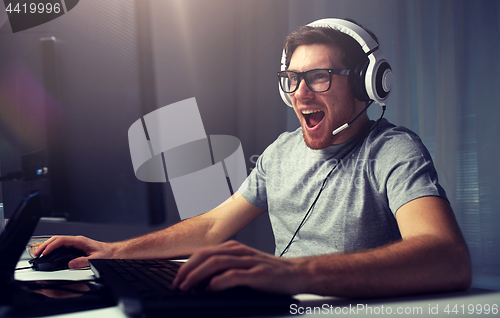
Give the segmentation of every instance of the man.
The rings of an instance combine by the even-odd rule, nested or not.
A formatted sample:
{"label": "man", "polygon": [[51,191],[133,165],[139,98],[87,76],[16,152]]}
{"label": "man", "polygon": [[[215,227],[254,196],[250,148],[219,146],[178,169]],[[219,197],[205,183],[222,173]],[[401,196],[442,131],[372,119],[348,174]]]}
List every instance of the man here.
{"label": "man", "polygon": [[[266,149],[245,183],[235,195],[213,210],[160,231],[122,242],[104,243],[81,237],[53,237],[40,247],[36,254],[48,254],[59,246],[72,246],[84,250],[88,256],[70,261],[70,268],[87,266],[89,258],[167,258],[192,254],[188,262],[182,266],[174,282],[175,287],[185,290],[210,277],[208,288],[215,291],[239,285],[247,285],[257,289],[291,294],[304,293],[340,296],[378,296],[467,289],[471,281],[471,265],[467,248],[444,192],[437,181],[437,176],[429,154],[416,135],[404,128],[391,125],[385,120],[372,123],[364,111],[367,103],[356,98],[347,71],[367,59],[360,46],[349,36],[334,29],[304,27],[288,36],[285,46],[287,54],[287,70],[279,75],[289,83],[286,89],[302,127],[294,132],[284,133]],[[276,242],[276,256],[261,252],[234,241],[223,242],[267,210],[269,211]],[[360,115],[359,118],[338,135],[331,132]]]}

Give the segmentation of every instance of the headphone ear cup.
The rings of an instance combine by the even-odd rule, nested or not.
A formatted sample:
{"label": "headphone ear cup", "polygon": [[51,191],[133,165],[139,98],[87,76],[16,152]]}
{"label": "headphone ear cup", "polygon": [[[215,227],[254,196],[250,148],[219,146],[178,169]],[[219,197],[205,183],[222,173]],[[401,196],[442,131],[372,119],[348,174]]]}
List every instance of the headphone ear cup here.
{"label": "headphone ear cup", "polygon": [[369,61],[367,61],[363,64],[358,64],[355,68],[351,70],[349,74],[349,78],[351,89],[355,98],[360,101],[367,102],[371,100],[366,90],[365,84],[365,80],[366,72],[368,67]]}

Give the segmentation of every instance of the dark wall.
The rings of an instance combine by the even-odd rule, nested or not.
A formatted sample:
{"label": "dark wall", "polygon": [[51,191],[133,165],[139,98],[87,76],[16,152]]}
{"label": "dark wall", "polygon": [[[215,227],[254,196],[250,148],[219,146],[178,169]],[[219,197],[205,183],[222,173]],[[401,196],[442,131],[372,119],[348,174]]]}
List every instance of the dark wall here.
{"label": "dark wall", "polygon": [[[276,78],[284,38],[288,32],[288,1],[243,1],[221,0],[208,1],[118,0],[107,1],[87,0],[80,2],[72,11],[53,21],[18,33],[12,33],[7,22],[0,30],[0,121],[0,169],[3,174],[21,169],[21,155],[42,149],[47,151],[53,165],[60,173],[40,182],[51,191],[56,201],[67,200],[67,204],[57,210],[50,206],[47,215],[65,215],[70,221],[127,224],[176,223],[179,218],[169,184],[147,184],[136,179],[131,164],[127,138],[127,130],[133,122],[154,109],[191,97],[196,97],[207,135],[233,135],[241,140],[248,170],[252,169],[257,156],[285,129],[288,109],[280,100]],[[259,240],[273,241],[268,219],[264,216],[239,235],[242,240],[259,245]],[[3,182],[3,199],[8,215],[27,188],[39,187],[19,181]],[[43,50],[41,39],[55,37],[53,57]],[[179,118],[185,125],[189,130],[189,118]]]}
{"label": "dark wall", "polygon": [[[51,173],[48,182],[54,183],[51,193],[56,201],[65,200],[69,202],[62,210],[49,208],[47,214],[66,215],[69,220],[98,222],[149,223],[148,198],[145,185],[137,182],[131,169],[127,138],[127,128],[141,115],[140,69],[136,30],[137,24],[134,1],[85,1],[64,16],[41,26],[14,34],[10,32],[8,23],[4,25],[0,36],[1,60],[2,79],[7,85],[2,93],[1,118],[10,125],[2,125],[1,160],[3,173],[19,170],[20,155],[41,149],[46,150]],[[13,181],[3,184],[5,205],[8,213],[12,209],[26,183]],[[54,36],[53,50],[43,49],[43,40]]]}

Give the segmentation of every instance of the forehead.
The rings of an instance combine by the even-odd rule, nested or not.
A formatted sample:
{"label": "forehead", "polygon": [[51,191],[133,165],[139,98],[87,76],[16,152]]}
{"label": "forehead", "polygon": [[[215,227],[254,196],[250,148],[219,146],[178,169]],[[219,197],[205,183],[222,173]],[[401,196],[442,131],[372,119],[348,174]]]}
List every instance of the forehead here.
{"label": "forehead", "polygon": [[290,61],[289,70],[304,71],[315,68],[346,68],[341,61],[342,58],[340,49],[323,44],[311,44],[309,45],[302,45],[297,47],[293,53]]}

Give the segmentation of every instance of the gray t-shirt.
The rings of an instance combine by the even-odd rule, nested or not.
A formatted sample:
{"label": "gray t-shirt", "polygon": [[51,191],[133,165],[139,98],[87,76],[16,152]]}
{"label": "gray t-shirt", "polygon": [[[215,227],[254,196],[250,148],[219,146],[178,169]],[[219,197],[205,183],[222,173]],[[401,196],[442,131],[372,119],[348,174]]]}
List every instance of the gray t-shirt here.
{"label": "gray t-shirt", "polygon": [[395,216],[396,211],[407,202],[423,196],[439,196],[446,199],[446,194],[438,182],[437,174],[430,155],[418,136],[404,127],[396,127],[383,118],[375,129],[370,131],[375,122],[368,122],[358,134],[345,143],[318,150],[313,150],[307,147],[303,139],[301,127],[295,131],[281,134],[277,140],[268,147],[258,159],[255,167],[239,190],[250,203],[260,208],[268,210],[275,238],[276,247],[275,254],[279,255],[285,248],[316,197],[326,176],[334,168],[322,192],[313,209],[284,256],[295,257],[364,250],[381,246],[401,239]]}

